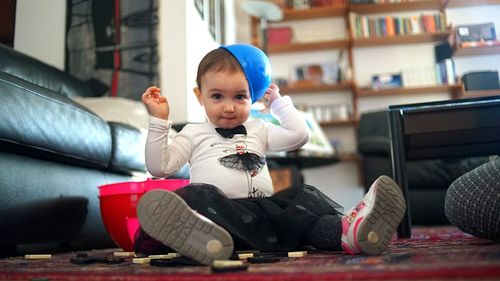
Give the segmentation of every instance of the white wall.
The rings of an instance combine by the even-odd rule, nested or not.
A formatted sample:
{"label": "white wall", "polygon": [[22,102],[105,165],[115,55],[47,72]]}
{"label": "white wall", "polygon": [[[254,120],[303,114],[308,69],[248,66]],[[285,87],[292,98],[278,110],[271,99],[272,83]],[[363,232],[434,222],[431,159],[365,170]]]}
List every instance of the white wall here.
{"label": "white wall", "polygon": [[[209,14],[205,13],[203,21],[192,1],[160,1],[160,42],[161,78],[162,92],[168,97],[171,108],[171,119],[175,122],[194,122],[203,121],[205,117],[204,111],[198,103],[192,90],[196,85],[196,75],[198,64],[205,54],[220,45],[212,37],[208,30],[207,18]],[[225,1],[226,14],[226,36],[227,43],[235,43],[235,18],[232,12],[234,8],[233,1]],[[204,1],[207,6],[208,1]]]}
{"label": "white wall", "polygon": [[36,0],[17,0],[14,43],[14,49],[35,57],[44,62],[60,69],[64,69],[65,37],[66,13],[66,0],[46,0],[42,1]]}

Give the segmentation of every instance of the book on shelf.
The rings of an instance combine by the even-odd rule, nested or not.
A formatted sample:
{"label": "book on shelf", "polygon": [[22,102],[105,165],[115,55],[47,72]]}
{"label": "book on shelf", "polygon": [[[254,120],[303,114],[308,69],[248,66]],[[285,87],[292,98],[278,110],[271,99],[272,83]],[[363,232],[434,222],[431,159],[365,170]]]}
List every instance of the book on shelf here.
{"label": "book on shelf", "polygon": [[292,37],[293,32],[291,28],[289,27],[270,27],[266,29],[267,37],[268,44],[275,45],[277,45],[290,44]]}
{"label": "book on shelf", "polygon": [[356,39],[373,37],[392,36],[426,33],[432,33],[442,31],[446,31],[447,27],[445,12],[440,11],[436,13],[423,13],[419,15],[407,16],[371,16],[361,15],[354,12],[349,12],[349,20],[351,28],[352,37]]}
{"label": "book on shelf", "polygon": [[454,62],[452,58],[448,58],[436,63],[436,79],[438,84],[447,84],[451,85],[456,83],[456,71]]}
{"label": "book on shelf", "polygon": [[402,77],[402,82],[403,86],[407,88],[416,87],[422,87],[433,86],[437,84],[442,84],[438,82],[435,65],[426,65],[428,66],[410,67],[401,69]]}

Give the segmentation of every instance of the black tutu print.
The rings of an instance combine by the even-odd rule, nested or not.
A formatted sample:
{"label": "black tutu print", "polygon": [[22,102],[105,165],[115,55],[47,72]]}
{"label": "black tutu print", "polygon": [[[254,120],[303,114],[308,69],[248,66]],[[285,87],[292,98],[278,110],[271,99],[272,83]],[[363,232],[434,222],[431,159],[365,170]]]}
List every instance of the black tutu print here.
{"label": "black tutu print", "polygon": [[225,156],[219,159],[220,163],[224,166],[228,168],[235,169],[248,172],[252,177],[259,173],[262,169],[265,163],[265,158],[258,155],[254,153],[250,153],[246,152],[247,153],[238,153]]}

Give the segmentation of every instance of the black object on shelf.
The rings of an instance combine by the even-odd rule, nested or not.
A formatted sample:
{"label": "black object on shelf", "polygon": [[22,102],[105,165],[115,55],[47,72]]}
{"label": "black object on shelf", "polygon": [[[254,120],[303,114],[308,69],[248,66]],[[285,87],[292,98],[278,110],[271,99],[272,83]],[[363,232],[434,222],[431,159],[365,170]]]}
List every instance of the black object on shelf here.
{"label": "black object on shelf", "polygon": [[497,71],[477,71],[475,72],[470,72],[463,75],[461,79],[464,85],[465,91],[478,90],[495,90],[500,88],[499,76]]}

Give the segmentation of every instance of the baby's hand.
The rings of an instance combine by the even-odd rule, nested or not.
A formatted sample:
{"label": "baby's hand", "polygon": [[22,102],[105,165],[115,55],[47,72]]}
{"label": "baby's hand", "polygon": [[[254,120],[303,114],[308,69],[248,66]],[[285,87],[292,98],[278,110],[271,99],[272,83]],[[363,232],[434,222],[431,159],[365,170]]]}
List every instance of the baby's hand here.
{"label": "baby's hand", "polygon": [[168,101],[166,97],[162,96],[160,92],[160,88],[156,87],[157,86],[152,86],[147,89],[143,94],[141,100],[145,104],[150,115],[157,118],[168,120],[169,114],[169,106]]}
{"label": "baby's hand", "polygon": [[267,105],[270,107],[273,102],[277,99],[281,97],[281,95],[279,91],[279,87],[275,84],[270,84],[270,85],[264,96],[267,100]]}

